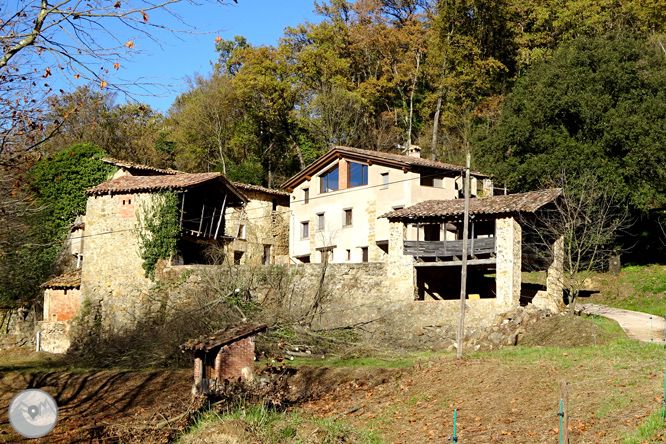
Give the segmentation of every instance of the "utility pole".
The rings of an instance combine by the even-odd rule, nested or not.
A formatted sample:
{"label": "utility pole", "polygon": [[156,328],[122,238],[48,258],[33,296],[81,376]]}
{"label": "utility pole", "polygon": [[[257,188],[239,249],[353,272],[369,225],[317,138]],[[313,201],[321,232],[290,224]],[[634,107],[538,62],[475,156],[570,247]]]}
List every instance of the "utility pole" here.
{"label": "utility pole", "polygon": [[464,215],[463,234],[462,257],[461,282],[460,293],[460,306],[459,325],[457,343],[457,358],[462,358],[463,354],[464,332],[464,323],[466,303],[467,266],[468,250],[469,205],[470,193],[470,169],[471,157],[468,151],[466,161],[465,179],[464,186]]}

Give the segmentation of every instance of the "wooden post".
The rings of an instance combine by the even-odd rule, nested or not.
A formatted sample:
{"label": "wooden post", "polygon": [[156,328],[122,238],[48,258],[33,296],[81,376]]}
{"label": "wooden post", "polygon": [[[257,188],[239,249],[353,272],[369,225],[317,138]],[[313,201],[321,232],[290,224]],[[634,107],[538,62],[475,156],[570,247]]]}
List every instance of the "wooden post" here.
{"label": "wooden post", "polygon": [[203,223],[203,219],[205,210],[205,205],[204,203],[202,207],[202,211],[199,228],[197,236],[198,237],[201,233]]}
{"label": "wooden post", "polygon": [[466,301],[467,266],[468,246],[469,205],[470,187],[470,155],[469,151],[467,155],[464,191],[465,200],[464,207],[463,242],[462,251],[461,281],[460,294],[460,308],[458,336],[457,358],[462,358],[463,354],[464,334],[464,324]]}
{"label": "wooden post", "polygon": [[416,226],[417,232],[417,262],[420,262],[420,250],[419,252],[420,244],[420,230],[421,224],[419,223],[418,222]]}
{"label": "wooden post", "polygon": [[215,206],[214,209],[211,219],[210,230],[208,230],[208,237],[212,236],[213,229],[214,223],[214,221],[216,210]]}
{"label": "wooden post", "polygon": [[184,210],[185,192],[186,191],[183,191],[182,196],[181,208],[180,223],[180,228],[182,231],[182,226]]}
{"label": "wooden post", "polygon": [[217,238],[221,223],[224,216],[226,203],[227,198],[227,194],[225,194],[225,199],[224,197],[222,208],[221,206],[221,211],[218,222],[214,237],[215,240]]}
{"label": "wooden post", "polygon": [[560,389],[560,393],[563,404],[562,412],[563,416],[562,431],[563,435],[562,444],[569,444],[568,435],[568,397],[567,382],[563,380],[559,383]]}
{"label": "wooden post", "polygon": [[470,245],[471,255],[474,259],[475,257],[474,247],[475,227],[475,223],[473,222],[472,221],[471,228]]}

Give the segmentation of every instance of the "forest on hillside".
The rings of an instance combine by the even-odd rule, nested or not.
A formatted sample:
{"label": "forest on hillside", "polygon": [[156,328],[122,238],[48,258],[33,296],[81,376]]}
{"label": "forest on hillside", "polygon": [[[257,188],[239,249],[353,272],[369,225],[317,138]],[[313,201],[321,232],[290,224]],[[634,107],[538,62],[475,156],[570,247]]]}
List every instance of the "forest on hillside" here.
{"label": "forest on hillside", "polygon": [[[188,91],[179,96],[164,115],[141,103],[118,103],[114,92],[92,84],[49,96],[42,107],[20,117],[30,130],[13,135],[11,149],[0,150],[4,167],[0,267],[3,273],[0,300],[17,300],[31,294],[47,276],[66,227],[82,209],[71,205],[55,215],[52,209],[62,207],[63,190],[53,191],[64,176],[60,169],[85,172],[79,187],[103,177],[104,168],[87,163],[91,157],[107,155],[122,160],[191,172],[220,171],[232,180],[275,188],[335,144],[398,153],[408,144],[421,145],[423,157],[460,164],[469,150],[474,168],[494,175],[496,183],[517,192],[541,188],[566,171],[574,177],[582,172],[593,174],[600,185],[620,190],[623,202],[639,215],[647,215],[666,203],[666,1],[660,0],[331,0],[315,4],[320,23],[294,23],[273,46],[254,46],[243,37],[215,41],[218,58],[210,73],[194,73]],[[72,184],[64,193],[82,191]]]}

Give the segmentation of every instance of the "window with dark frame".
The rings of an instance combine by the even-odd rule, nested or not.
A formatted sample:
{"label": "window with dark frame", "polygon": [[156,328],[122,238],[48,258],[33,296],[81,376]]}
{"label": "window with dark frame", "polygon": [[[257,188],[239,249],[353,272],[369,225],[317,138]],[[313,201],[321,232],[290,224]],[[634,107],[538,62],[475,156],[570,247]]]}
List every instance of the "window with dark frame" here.
{"label": "window with dark frame", "polygon": [[347,227],[352,225],[352,209],[344,209],[344,222],[343,226],[347,226]]}
{"label": "window with dark frame", "polygon": [[381,189],[387,189],[389,186],[389,173],[387,172],[381,174]]}
{"label": "window with dark frame", "polygon": [[302,222],[301,225],[301,237],[302,239],[306,239],[309,238],[309,222]]}
{"label": "window with dark frame", "polygon": [[351,259],[351,251],[350,249],[346,249],[346,261],[350,261]]}
{"label": "window with dark frame", "polygon": [[325,228],[325,217],[324,213],[318,213],[317,216],[317,230],[324,230]]}
{"label": "window with dark frame", "polygon": [[433,187],[440,188],[444,188],[444,181],[443,177],[438,177],[427,174],[420,174],[420,185],[423,186]]}
{"label": "window with dark frame", "polygon": [[368,184],[368,165],[353,162],[349,162],[348,165],[349,165],[348,170],[349,172],[347,184],[349,188],[366,185]]}
{"label": "window with dark frame", "polygon": [[339,188],[339,170],[337,166],[320,176],[320,193],[324,193],[333,191],[337,191]]}
{"label": "window with dark frame", "polygon": [[235,251],[234,254],[234,265],[239,265],[241,264],[241,260],[243,256],[244,252],[240,251]]}
{"label": "window with dark frame", "polygon": [[369,254],[368,247],[361,247],[362,257],[362,262],[369,262]]}
{"label": "window with dark frame", "polygon": [[272,211],[277,211],[278,206],[277,199],[272,199]]}
{"label": "window with dark frame", "polygon": [[303,191],[303,203],[308,205],[310,197],[309,194],[309,188],[305,188]]}

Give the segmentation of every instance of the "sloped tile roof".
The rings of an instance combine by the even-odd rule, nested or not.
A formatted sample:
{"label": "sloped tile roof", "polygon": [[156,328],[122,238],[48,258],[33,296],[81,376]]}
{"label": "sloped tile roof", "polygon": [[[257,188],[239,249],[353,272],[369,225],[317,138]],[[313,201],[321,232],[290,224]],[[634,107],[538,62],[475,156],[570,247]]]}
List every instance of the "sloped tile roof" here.
{"label": "sloped tile roof", "polygon": [[169,175],[182,174],[182,172],[175,170],[169,169],[165,169],[157,168],[145,165],[137,164],[112,158],[102,158],[101,161],[120,167],[129,169],[142,170],[163,174]]}
{"label": "sloped tile roof", "polygon": [[[375,151],[343,146],[336,146],[335,148],[342,153],[346,152],[372,157],[380,158],[397,162],[404,163],[405,165],[420,166],[431,168],[450,170],[463,172],[466,168],[464,166],[429,160],[429,159],[392,153]],[[484,174],[476,172],[472,173],[477,176],[485,176]]]}
{"label": "sloped tile roof", "polygon": [[77,288],[80,286],[81,278],[81,269],[78,269],[73,272],[63,274],[59,276],[55,277],[41,285],[42,288]]}
{"label": "sloped tile roof", "polygon": [[229,327],[206,336],[200,336],[199,338],[191,340],[180,346],[180,350],[203,350],[208,351],[217,347],[227,345],[250,336],[267,329],[269,325],[265,324],[260,324],[258,325],[244,325]]}
{"label": "sloped tile roof", "polygon": [[85,191],[87,195],[95,195],[140,192],[149,192],[175,189],[180,190],[214,180],[221,180],[227,184],[230,189],[246,200],[245,196],[239,191],[220,173],[183,173],[175,175],[149,176],[124,176],[101,184]]}
{"label": "sloped tile roof", "polygon": [[[308,177],[316,174],[338,156],[365,161],[373,161],[376,163],[391,165],[398,168],[428,168],[442,171],[462,173],[466,167],[427,159],[419,157],[415,157],[399,154],[376,151],[350,147],[340,146],[335,146],[330,151],[307,167],[286,181],[282,186],[284,189],[292,189]],[[480,178],[489,177],[488,175],[478,172],[471,172],[472,175]]]}
{"label": "sloped tile roof", "polygon": [[231,182],[234,186],[242,190],[261,192],[274,195],[281,196],[289,196],[289,193],[280,190],[267,188],[260,186],[235,182]]}
{"label": "sloped tile roof", "polygon": [[[562,195],[562,190],[557,188],[523,193],[470,199],[470,214],[485,214],[489,215],[511,213],[534,212],[543,206],[553,201]],[[424,201],[403,209],[391,211],[381,216],[383,218],[402,220],[416,220],[424,218],[461,216],[464,212],[464,199],[454,199],[452,200],[432,200]]]}

